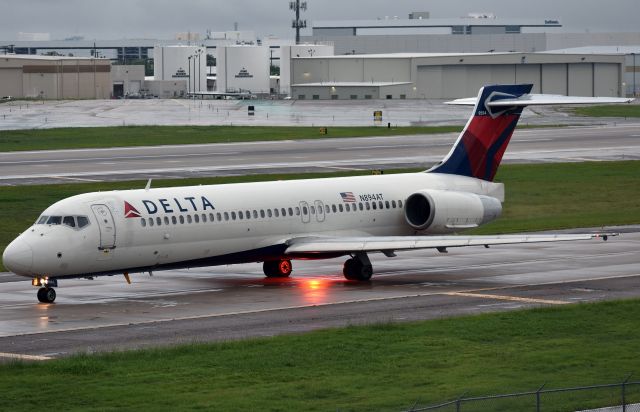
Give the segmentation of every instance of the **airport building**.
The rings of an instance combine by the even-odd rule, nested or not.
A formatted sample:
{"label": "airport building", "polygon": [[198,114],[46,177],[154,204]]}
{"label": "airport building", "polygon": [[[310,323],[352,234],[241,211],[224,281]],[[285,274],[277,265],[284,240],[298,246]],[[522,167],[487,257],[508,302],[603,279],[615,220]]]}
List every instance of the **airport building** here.
{"label": "airport building", "polygon": [[533,93],[543,93],[582,96],[619,96],[623,95],[622,84],[625,56],[621,54],[518,53],[434,54],[405,53],[397,54],[299,57],[291,59],[292,98],[301,99],[331,100],[360,99],[445,99],[475,96],[479,88],[487,84],[507,83],[530,83],[534,84]]}
{"label": "airport building", "polygon": [[0,96],[9,96],[21,98],[62,99],[105,99],[110,97],[112,92],[111,67],[111,60],[105,59],[47,56],[13,55],[0,55]]}

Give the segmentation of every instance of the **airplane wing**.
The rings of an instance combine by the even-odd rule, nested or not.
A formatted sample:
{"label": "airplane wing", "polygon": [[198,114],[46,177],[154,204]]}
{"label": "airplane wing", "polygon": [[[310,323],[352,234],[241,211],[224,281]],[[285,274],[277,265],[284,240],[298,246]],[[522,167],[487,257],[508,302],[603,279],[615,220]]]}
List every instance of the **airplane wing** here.
{"label": "airplane wing", "polygon": [[[540,105],[583,104],[595,104],[628,103],[632,102],[634,98],[598,97],[581,97],[558,95],[536,94],[525,94],[517,98],[502,98],[486,102],[485,104],[490,107],[508,107],[521,106]],[[447,102],[444,104],[453,105],[475,106],[477,99],[475,96],[470,98],[462,98]]]}
{"label": "airplane wing", "polygon": [[515,235],[469,236],[383,236],[361,237],[308,237],[294,238],[287,241],[287,248],[284,254],[292,254],[303,253],[308,254],[364,252],[382,252],[387,253],[402,250],[425,249],[432,248],[442,250],[450,247],[483,246],[528,243],[540,243],[566,241],[588,240],[599,238],[607,240],[609,236],[617,236],[616,233],[601,233],[597,234],[549,234]]}

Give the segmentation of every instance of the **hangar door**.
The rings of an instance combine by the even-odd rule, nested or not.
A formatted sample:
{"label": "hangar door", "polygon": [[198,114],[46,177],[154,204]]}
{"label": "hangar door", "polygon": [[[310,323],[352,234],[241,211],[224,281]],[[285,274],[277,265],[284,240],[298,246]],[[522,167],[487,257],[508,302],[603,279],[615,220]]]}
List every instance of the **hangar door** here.
{"label": "hangar door", "polygon": [[594,63],[594,96],[602,96],[615,97],[619,95],[620,81],[620,65],[613,63]]}
{"label": "hangar door", "polygon": [[573,96],[593,96],[593,67],[591,63],[575,63],[573,64],[568,64],[568,95]]}

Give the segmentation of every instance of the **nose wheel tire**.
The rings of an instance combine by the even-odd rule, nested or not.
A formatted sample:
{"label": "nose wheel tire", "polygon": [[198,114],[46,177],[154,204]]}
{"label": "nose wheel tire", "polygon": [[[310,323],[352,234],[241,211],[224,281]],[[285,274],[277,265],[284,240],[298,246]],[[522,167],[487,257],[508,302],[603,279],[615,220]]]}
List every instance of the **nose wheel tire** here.
{"label": "nose wheel tire", "polygon": [[56,298],[56,294],[55,289],[51,288],[43,288],[45,287],[38,289],[37,296],[39,301],[43,303],[52,303],[54,302]]}
{"label": "nose wheel tire", "polygon": [[290,260],[284,259],[285,260],[273,261],[265,261],[263,264],[263,270],[265,275],[270,278],[284,278],[289,277],[292,271],[292,264]]}

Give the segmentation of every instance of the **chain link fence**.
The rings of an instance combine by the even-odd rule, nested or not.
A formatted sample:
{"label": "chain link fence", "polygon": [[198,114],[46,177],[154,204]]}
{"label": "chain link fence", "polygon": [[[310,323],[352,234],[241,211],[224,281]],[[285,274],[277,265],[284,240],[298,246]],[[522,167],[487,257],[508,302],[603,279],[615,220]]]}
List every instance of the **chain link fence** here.
{"label": "chain link fence", "polygon": [[535,391],[479,397],[467,397],[463,396],[457,399],[436,405],[422,407],[415,405],[405,412],[431,411],[442,412],[483,412],[488,411],[505,412],[510,411],[555,412],[640,412],[640,382],[629,382],[629,378],[620,383],[557,389],[545,389],[544,385]]}

